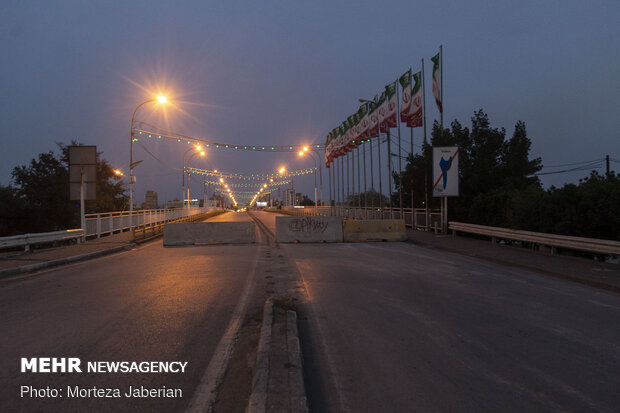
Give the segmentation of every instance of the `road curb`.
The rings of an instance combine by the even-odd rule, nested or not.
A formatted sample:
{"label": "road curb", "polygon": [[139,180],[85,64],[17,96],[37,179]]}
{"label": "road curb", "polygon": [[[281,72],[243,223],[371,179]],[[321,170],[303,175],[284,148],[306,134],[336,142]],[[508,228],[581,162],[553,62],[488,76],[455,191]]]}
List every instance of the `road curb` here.
{"label": "road curb", "polygon": [[267,396],[269,377],[269,355],[271,346],[271,342],[273,318],[273,301],[270,297],[265,303],[258,347],[252,384],[252,390],[246,411],[248,413],[264,413],[266,409]]}
{"label": "road curb", "polygon": [[100,251],[74,256],[33,264],[2,270],[0,270],[0,278],[37,271],[43,269],[51,268],[74,262],[83,261],[131,249],[131,245],[125,245]]}
{"label": "road curb", "polygon": [[289,367],[288,371],[290,390],[290,400],[291,412],[300,413],[308,413],[308,406],[303,377],[303,364],[297,325],[297,313],[289,309],[286,314],[287,351],[288,355]]}

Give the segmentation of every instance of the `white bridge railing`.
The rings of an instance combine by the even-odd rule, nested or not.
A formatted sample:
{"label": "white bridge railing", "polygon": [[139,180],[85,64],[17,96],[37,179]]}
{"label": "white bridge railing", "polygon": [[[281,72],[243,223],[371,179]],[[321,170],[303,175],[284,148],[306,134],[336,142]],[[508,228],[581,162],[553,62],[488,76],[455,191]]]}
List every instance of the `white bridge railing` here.
{"label": "white bridge railing", "polygon": [[559,235],[494,227],[457,222],[449,222],[449,228],[453,233],[462,232],[477,234],[491,237],[493,242],[497,242],[500,239],[514,240],[552,247],[552,253],[557,248],[562,248],[602,254],[608,254],[620,256],[620,242],[609,240]]}
{"label": "white bridge railing", "polygon": [[[282,212],[293,215],[323,215],[340,216],[351,219],[404,219],[406,225],[418,229],[424,229],[428,231],[432,229],[438,230],[442,227],[440,210],[432,209],[417,208],[413,210],[410,208],[403,208],[402,210],[395,208],[360,207],[338,205],[340,206],[321,206],[317,207],[311,206],[285,206],[281,208]],[[270,210],[277,211],[276,209],[270,207]]]}
{"label": "white bridge railing", "polygon": [[111,234],[149,225],[163,223],[180,218],[204,213],[220,209],[215,207],[206,207],[202,208],[189,208],[163,209],[130,211],[125,211],[91,214],[86,214],[86,228],[52,232],[27,234],[4,237],[0,237],[0,249],[23,247],[28,251],[31,245],[61,242],[75,240],[80,243],[87,237],[94,237],[98,238],[102,235]]}
{"label": "white bridge railing", "polygon": [[120,232],[136,227],[166,222],[183,217],[205,213],[219,209],[215,207],[207,207],[197,208],[156,209],[146,210],[110,212],[106,213],[86,214],[86,237],[91,236],[95,236],[98,238],[102,235]]}

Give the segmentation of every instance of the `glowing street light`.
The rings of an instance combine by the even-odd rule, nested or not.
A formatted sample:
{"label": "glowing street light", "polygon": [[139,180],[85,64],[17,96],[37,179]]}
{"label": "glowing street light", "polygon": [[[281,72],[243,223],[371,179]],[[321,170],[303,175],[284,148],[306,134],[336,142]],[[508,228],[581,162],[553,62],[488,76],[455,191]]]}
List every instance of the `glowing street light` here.
{"label": "glowing street light", "polygon": [[131,212],[133,212],[133,184],[135,180],[135,176],[133,174],[134,163],[133,160],[133,142],[134,138],[133,134],[134,130],[135,116],[139,108],[148,103],[157,102],[163,104],[167,103],[167,98],[164,96],[159,96],[159,97],[147,100],[143,102],[136,107],[134,111],[131,119],[130,130],[130,156],[129,173],[130,177],[129,181],[129,185],[130,221],[130,227],[132,224],[132,216]]}
{"label": "glowing street light", "polygon": [[123,176],[123,174],[121,170],[117,169],[113,170],[114,174],[118,176]]}
{"label": "glowing street light", "polygon": [[[202,149],[200,145],[196,145],[195,147],[189,149],[184,153],[183,158],[182,172],[183,180],[183,185],[185,188],[185,172],[186,156],[189,152],[194,151],[201,151],[199,152],[195,152],[189,157],[188,161],[192,159],[192,157],[198,154],[203,157],[206,155],[206,152],[200,150]],[[187,209],[189,209],[190,203],[190,193],[189,182],[190,178],[189,175],[189,171],[187,171]],[[186,191],[183,189],[183,193]],[[184,194],[183,196],[182,198],[184,198]]]}
{"label": "glowing street light", "polygon": [[[315,164],[314,172],[315,184],[315,205],[318,206],[317,199],[317,182],[316,178],[317,162],[317,158],[316,160],[314,156],[311,156],[315,153],[312,151],[308,152],[309,148],[308,146],[304,146],[302,151],[299,152],[299,156],[304,156],[307,151],[310,155]],[[323,203],[322,186],[322,170],[320,160],[320,158],[318,162],[318,167],[320,175],[320,181],[321,199],[321,203]]]}

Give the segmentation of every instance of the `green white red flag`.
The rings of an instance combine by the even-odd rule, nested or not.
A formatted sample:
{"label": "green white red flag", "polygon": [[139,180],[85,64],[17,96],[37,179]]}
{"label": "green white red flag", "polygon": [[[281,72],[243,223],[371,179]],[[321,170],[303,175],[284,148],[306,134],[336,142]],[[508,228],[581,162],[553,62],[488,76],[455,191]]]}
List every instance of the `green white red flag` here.
{"label": "green white red flag", "polygon": [[402,75],[399,79],[402,89],[401,103],[400,112],[400,118],[401,122],[407,122],[411,105],[411,69],[410,69]]}
{"label": "green white red flag", "polygon": [[395,128],[397,125],[397,110],[398,106],[397,99],[397,90],[396,81],[391,83],[386,86],[386,113],[384,117],[384,120],[386,127]]}
{"label": "green white red flag", "polygon": [[443,112],[441,97],[441,91],[442,87],[441,80],[441,54],[439,53],[430,59],[433,63],[432,82],[432,90],[439,110],[442,114]]}
{"label": "green white red flag", "polygon": [[423,101],[422,90],[421,71],[413,75],[414,84],[412,92],[410,110],[407,117],[407,127],[419,127],[423,126]]}
{"label": "green white red flag", "polygon": [[369,105],[369,137],[372,138],[379,136],[378,124],[379,126],[379,111],[380,105],[377,99],[376,95],[374,99]]}

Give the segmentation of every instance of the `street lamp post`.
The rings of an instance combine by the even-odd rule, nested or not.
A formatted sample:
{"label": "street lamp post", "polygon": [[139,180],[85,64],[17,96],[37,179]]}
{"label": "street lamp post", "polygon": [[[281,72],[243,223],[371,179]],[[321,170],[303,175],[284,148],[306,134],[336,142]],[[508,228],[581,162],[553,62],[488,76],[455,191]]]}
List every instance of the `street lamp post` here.
{"label": "street lamp post", "polygon": [[[185,192],[185,173],[186,175],[185,166],[185,159],[187,154],[193,150],[198,150],[201,156],[205,156],[205,152],[200,150],[202,149],[199,144],[198,146],[189,149],[184,153],[183,158],[182,170],[183,182],[183,192]],[[187,209],[189,210],[190,203],[189,184],[189,171],[187,171],[187,185],[186,189],[187,193]],[[188,161],[192,159],[192,157],[199,153],[194,152],[190,157]],[[186,196],[184,195],[181,197],[183,198]]]}
{"label": "street lamp post", "polygon": [[148,103],[154,102],[163,103],[167,102],[166,96],[159,96],[159,97],[147,100],[138,105],[135,109],[132,115],[130,127],[130,150],[129,179],[129,185],[130,221],[130,227],[132,223],[133,201],[133,184],[135,180],[135,176],[133,174],[134,163],[133,160],[133,144],[134,138],[133,134],[134,130],[135,116],[139,108]]}

